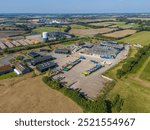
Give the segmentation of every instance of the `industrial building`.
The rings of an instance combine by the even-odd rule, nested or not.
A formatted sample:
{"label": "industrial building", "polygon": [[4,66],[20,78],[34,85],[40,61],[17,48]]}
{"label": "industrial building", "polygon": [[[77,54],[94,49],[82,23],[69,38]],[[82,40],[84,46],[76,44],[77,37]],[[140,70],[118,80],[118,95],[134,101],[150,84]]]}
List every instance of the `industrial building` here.
{"label": "industrial building", "polygon": [[26,66],[20,63],[16,65],[14,71],[17,75],[22,75],[30,72],[31,71],[30,68],[29,68]]}
{"label": "industrial building", "polygon": [[68,49],[57,49],[56,48],[55,53],[62,54],[71,54],[71,51]]}
{"label": "industrial building", "polygon": [[46,70],[52,69],[58,66],[57,63],[51,62],[45,62],[45,63],[37,65],[36,68],[38,71],[43,72],[48,71]]}
{"label": "industrial building", "polygon": [[109,59],[115,59],[118,54],[124,49],[124,45],[116,43],[117,42],[112,42],[108,41],[110,42],[103,42],[99,44],[97,44],[90,48],[88,48],[85,50],[79,53],[93,56],[98,57]]}
{"label": "industrial building", "polygon": [[31,65],[35,66],[42,63],[50,61],[56,59],[54,57],[50,56],[43,56],[45,57],[41,57],[31,60]]}
{"label": "industrial building", "polygon": [[122,51],[124,49],[124,45],[122,44],[118,44],[117,42],[109,41],[104,41],[100,43],[102,44],[100,45],[105,46],[117,49],[120,51]]}
{"label": "industrial building", "polygon": [[33,58],[39,57],[41,55],[38,53],[33,51],[27,54],[29,55],[29,56]]}
{"label": "industrial building", "polygon": [[13,71],[12,67],[10,66],[12,65],[2,65],[4,66],[0,66],[0,75],[2,75]]}
{"label": "industrial building", "polygon": [[47,32],[43,32],[42,35],[43,41],[46,42],[50,39],[48,39],[49,33]]}
{"label": "industrial building", "polygon": [[65,38],[72,38],[72,35],[69,34],[64,32],[51,32],[48,34],[49,40],[53,40]]}

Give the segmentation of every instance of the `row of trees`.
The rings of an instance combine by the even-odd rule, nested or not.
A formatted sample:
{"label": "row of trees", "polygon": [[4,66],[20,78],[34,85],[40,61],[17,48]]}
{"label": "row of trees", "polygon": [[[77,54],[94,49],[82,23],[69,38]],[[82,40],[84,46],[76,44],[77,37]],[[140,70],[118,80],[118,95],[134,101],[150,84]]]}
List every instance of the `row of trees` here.
{"label": "row of trees", "polygon": [[123,64],[122,68],[117,71],[117,78],[120,78],[131,72],[136,66],[137,65],[138,65],[143,58],[148,55],[149,55],[150,51],[150,45],[146,46],[142,47],[144,48],[139,49],[139,50],[135,56],[136,57],[133,57],[129,58],[125,64]]}
{"label": "row of trees", "polygon": [[71,26],[67,26],[65,30],[63,31],[67,33],[71,30]]}

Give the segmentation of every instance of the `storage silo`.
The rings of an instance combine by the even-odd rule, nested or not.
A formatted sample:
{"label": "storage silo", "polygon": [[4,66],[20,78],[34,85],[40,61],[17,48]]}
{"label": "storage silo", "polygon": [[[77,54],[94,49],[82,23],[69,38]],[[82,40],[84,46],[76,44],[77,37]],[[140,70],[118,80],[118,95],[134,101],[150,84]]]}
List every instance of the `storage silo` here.
{"label": "storage silo", "polygon": [[42,37],[44,42],[47,42],[48,40],[48,32],[43,32]]}

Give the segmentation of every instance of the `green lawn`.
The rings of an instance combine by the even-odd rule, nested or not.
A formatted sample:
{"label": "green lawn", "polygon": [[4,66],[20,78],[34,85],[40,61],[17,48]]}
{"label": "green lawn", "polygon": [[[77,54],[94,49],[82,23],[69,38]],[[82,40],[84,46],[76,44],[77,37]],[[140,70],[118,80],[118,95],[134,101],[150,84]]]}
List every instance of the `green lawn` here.
{"label": "green lawn", "polygon": [[[139,70],[135,73],[130,74],[126,77],[122,79],[117,79],[116,75],[116,71],[120,68],[121,68],[122,64],[124,64],[125,61],[124,61],[120,63],[116,66],[110,70],[106,73],[107,76],[112,78],[116,80],[116,84],[112,90],[111,90],[107,96],[108,99],[112,101],[113,101],[114,97],[118,94],[124,99],[124,102],[121,113],[122,112],[150,112],[150,85],[148,88],[148,84],[150,84],[150,82],[143,80],[138,80],[139,73],[147,61],[146,59],[140,68],[139,66]],[[129,53],[128,57],[130,57],[134,56],[137,50],[134,49],[136,48],[132,48]],[[113,111],[114,112],[116,112],[114,108]],[[147,70],[148,68],[145,70]],[[147,78],[147,75],[146,76]]]}
{"label": "green lawn", "polygon": [[128,37],[124,38],[120,40],[119,41],[119,42],[123,42],[133,44],[139,44],[146,45],[150,44],[150,31],[141,31],[143,32],[139,32],[132,35]]}
{"label": "green lawn", "polygon": [[13,72],[11,72],[0,76],[0,80],[7,79],[15,77],[17,77],[17,74]]}
{"label": "green lawn", "polygon": [[35,29],[32,31],[38,33],[47,32],[51,32],[62,31],[62,33],[65,29],[65,27],[57,28],[59,27],[39,27]]}

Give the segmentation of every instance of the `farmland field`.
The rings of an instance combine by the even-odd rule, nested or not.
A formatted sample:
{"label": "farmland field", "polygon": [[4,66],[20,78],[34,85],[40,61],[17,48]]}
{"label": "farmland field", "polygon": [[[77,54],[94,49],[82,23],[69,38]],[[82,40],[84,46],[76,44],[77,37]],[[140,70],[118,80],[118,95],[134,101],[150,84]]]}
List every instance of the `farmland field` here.
{"label": "farmland field", "polygon": [[70,25],[72,29],[89,29],[91,28],[87,27],[81,25],[75,24],[71,24],[73,25]]}
{"label": "farmland field", "polygon": [[4,38],[16,35],[22,34],[26,31],[0,31],[0,38]]}
{"label": "farmland field", "polygon": [[[116,80],[117,81],[115,86],[109,93],[107,97],[108,99],[112,101],[116,95],[117,94],[118,94],[123,98],[124,102],[121,112],[150,112],[150,85],[149,87],[150,82],[148,81],[143,80],[139,80],[138,74],[140,70],[141,72],[142,67],[140,67],[140,69],[135,73],[129,74],[128,77],[122,79],[118,79],[116,76],[116,74],[117,70],[121,68],[121,67],[124,62],[122,62],[116,66],[106,73],[106,75]],[[136,52],[135,48],[131,48],[130,52],[128,57],[132,57]],[[114,109],[113,112],[116,112]]]}
{"label": "farmland field", "polygon": [[62,28],[56,27],[39,27],[31,31],[38,33],[47,32],[54,32],[59,31],[63,32],[65,29],[65,27],[60,27]]}
{"label": "farmland field", "polygon": [[88,25],[101,26],[107,27],[108,26],[117,25],[115,24],[119,22],[101,22],[97,23],[92,23]]}
{"label": "farmland field", "polygon": [[78,36],[93,36],[99,33],[101,34],[108,33],[113,31],[113,29],[107,28],[101,28],[99,29],[72,29],[70,32],[70,33],[75,35]]}
{"label": "farmland field", "polygon": [[105,34],[103,35],[107,37],[118,38],[122,38],[132,34],[136,33],[136,30],[120,30],[122,31],[118,31],[111,33]]}
{"label": "farmland field", "polygon": [[33,79],[32,74],[27,74],[29,75],[24,75],[24,76],[11,79],[1,80],[0,83],[0,112],[21,112],[25,113],[32,112],[82,112],[82,109],[75,103],[70,99],[66,97],[60,93],[48,87],[42,81],[41,76],[35,77]]}
{"label": "farmland field", "polygon": [[115,24],[110,27],[118,27],[123,29],[127,29],[132,28],[133,29],[138,27],[139,25],[134,23],[130,23],[126,24],[126,22],[115,22]]}
{"label": "farmland field", "polygon": [[150,31],[142,31],[144,32],[140,32],[133,34],[133,35],[126,38],[124,38],[120,40],[119,41],[132,44],[140,44],[145,45],[150,44]]}

